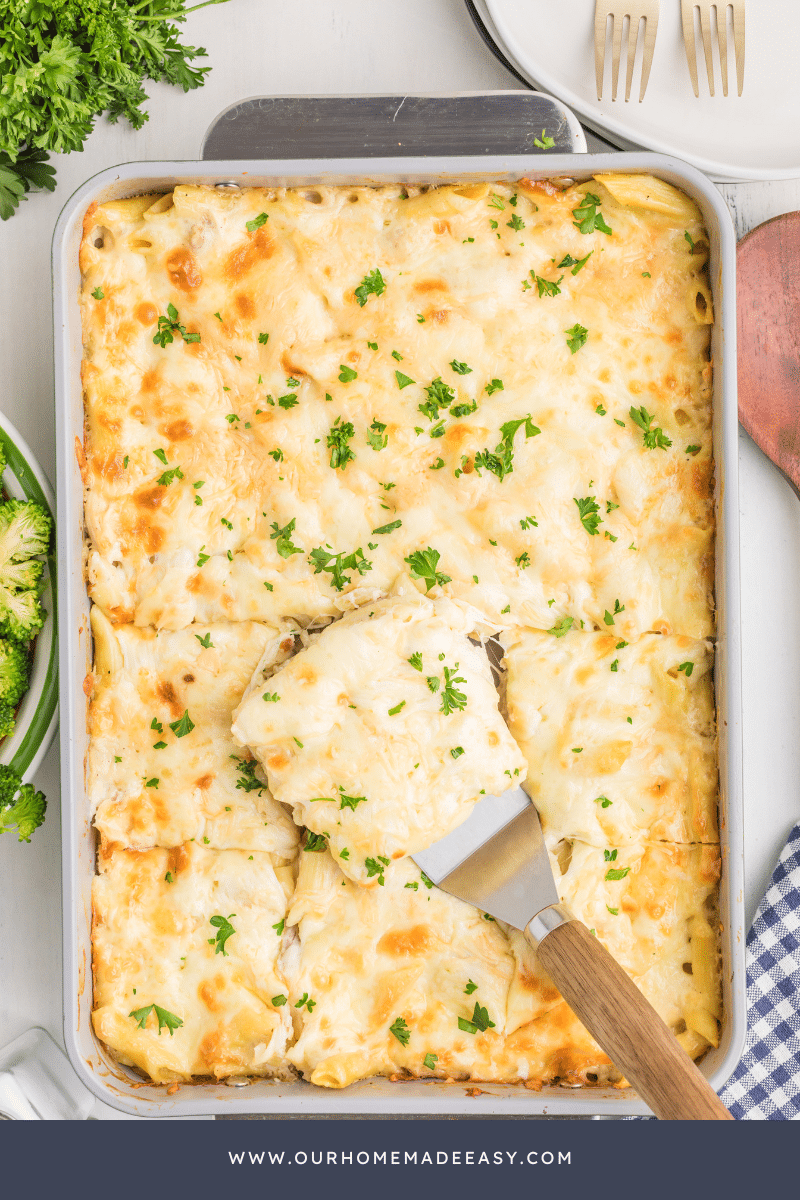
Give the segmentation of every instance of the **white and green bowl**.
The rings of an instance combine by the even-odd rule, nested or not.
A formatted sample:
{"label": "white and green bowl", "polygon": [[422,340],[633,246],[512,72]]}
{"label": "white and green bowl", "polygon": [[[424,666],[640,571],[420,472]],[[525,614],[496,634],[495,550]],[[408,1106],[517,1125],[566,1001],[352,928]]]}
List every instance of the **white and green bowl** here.
{"label": "white and green bowl", "polygon": [[[58,725],[58,671],[55,554],[49,553],[46,559],[42,603],[46,613],[44,624],[37,637],[34,648],[29,688],[20,705],[13,733],[0,743],[0,763],[11,765],[26,781],[33,776],[51,743]],[[7,418],[0,413],[0,442],[7,464],[2,479],[3,488],[12,499],[33,500],[47,509],[55,521],[55,500],[49,483],[25,441]]]}

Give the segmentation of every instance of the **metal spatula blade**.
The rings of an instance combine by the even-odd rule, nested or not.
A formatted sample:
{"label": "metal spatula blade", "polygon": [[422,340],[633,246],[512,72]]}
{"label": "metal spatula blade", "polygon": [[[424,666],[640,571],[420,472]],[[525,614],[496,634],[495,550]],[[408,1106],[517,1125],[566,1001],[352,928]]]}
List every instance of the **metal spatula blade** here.
{"label": "metal spatula blade", "polygon": [[520,787],[499,797],[484,796],[466,821],[434,845],[411,856],[424,873],[444,891],[523,931],[524,938],[536,949],[538,959],[576,1015],[653,1110],[661,1119],[732,1120],[712,1088],[644,996],[598,939],[559,901],[537,811]]}
{"label": "metal spatula blade", "polygon": [[532,918],[543,909],[559,902],[537,810],[523,790],[518,788],[498,797],[487,795],[479,801],[466,821],[431,847],[411,856],[426,875],[444,891],[520,929],[525,929]]}

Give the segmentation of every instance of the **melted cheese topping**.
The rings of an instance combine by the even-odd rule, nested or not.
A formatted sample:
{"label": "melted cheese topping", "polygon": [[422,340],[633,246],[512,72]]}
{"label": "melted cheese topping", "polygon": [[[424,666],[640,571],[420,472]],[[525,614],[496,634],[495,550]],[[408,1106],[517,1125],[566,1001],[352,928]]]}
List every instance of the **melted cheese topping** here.
{"label": "melted cheese topping", "polygon": [[[287,868],[278,868],[279,880],[269,855],[258,851],[213,851],[188,843],[172,850],[160,849],[138,852],[101,846],[100,870],[93,887],[93,918],[95,1006],[94,1030],[124,1064],[136,1066],[157,1083],[187,1080],[194,1076],[270,1075],[282,1070],[293,1024],[286,1006],[275,1005],[272,999],[286,993],[286,984],[276,965],[280,941],[273,926],[284,918],[293,880]],[[183,1022],[172,1032],[160,1026],[155,1011],[141,1012],[154,1004]],[[224,943],[224,954],[218,951],[220,926],[211,924],[211,917],[226,917],[236,931]]]}
{"label": "melted cheese topping", "polygon": [[486,653],[467,639],[479,615],[448,600],[428,600],[407,584],[405,594],[369,605],[328,626],[305,648],[266,679],[262,669],[234,718],[233,733],[240,743],[250,747],[265,770],[275,799],[291,805],[296,822],[325,837],[345,873],[351,878],[377,887],[386,863],[432,844],[466,819],[482,791],[496,796],[516,784],[526,765],[498,710],[498,699]]}
{"label": "melted cheese topping", "polygon": [[[162,632],[130,626],[112,627],[96,606],[91,610],[95,650],[94,689],[89,711],[88,789],[96,826],[107,839],[127,848],[174,847],[192,839],[219,849],[237,848],[270,852],[277,864],[294,858],[299,832],[263,783],[246,773],[248,757],[231,736],[231,719],[266,645],[276,639],[275,628],[248,622],[229,625],[196,626],[181,632]],[[169,727],[188,713],[194,728],[180,737]]]}
{"label": "melted cheese topping", "polygon": [[[92,597],[116,620],[176,629],[189,623],[331,615],[389,590],[409,554],[429,546],[440,552],[446,594],[468,600],[499,625],[549,627],[564,615],[598,628],[617,597],[626,605],[618,630],[628,639],[649,629],[703,637],[712,632],[713,533],[709,339],[710,297],[703,273],[708,248],[698,209],[684,195],[652,178],[610,176],[561,191],[546,183],[405,188],[323,187],[230,190],[178,185],[170,195],[110,202],[87,213],[82,249],[86,420],[86,515]],[[317,548],[347,556],[360,549],[370,569],[335,578],[308,557]],[[578,231],[574,210],[594,194],[613,233]],[[644,407],[672,445],[649,450],[629,410]],[[499,448],[509,421],[522,422],[510,438],[506,475],[479,464]],[[596,532],[581,522],[577,499],[599,505]],[[362,280],[379,270],[384,291],[358,293]],[[351,457],[331,466],[341,429]],[[586,342],[572,353],[567,337],[582,326]],[[174,340],[156,345],[159,320]]]}
{"label": "melted cheese topping", "polygon": [[630,645],[610,629],[606,634],[571,631],[561,637],[532,629],[506,637],[507,707],[510,729],[529,762],[525,786],[540,812],[545,830],[577,838],[598,846],[617,846],[647,838],[675,842],[717,842],[716,809],[717,775],[711,644],[685,637],[648,635]]}
{"label": "melted cheese topping", "polygon": [[[287,922],[298,927],[286,937],[281,960],[293,1003],[312,1000],[299,1009],[301,1028],[288,1057],[312,1083],[336,1088],[373,1075],[437,1076],[478,1081],[587,1082],[587,1078],[618,1079],[606,1058],[568,1008],[519,932],[486,920],[480,912],[434,888],[427,888],[418,869],[409,860],[388,867],[384,888],[369,890],[347,881],[328,853],[304,854]],[[706,946],[698,915],[713,890],[718,871],[718,853],[713,847],[679,848],[651,845],[630,857],[630,874],[616,884],[602,882],[607,868],[602,852],[588,847],[574,848],[574,868],[561,875],[557,858],[553,860],[562,898],[598,933],[693,1055],[708,1047],[702,1029],[717,1034],[718,984],[706,989],[701,965],[694,976],[686,973]],[[495,1026],[473,1032],[458,1025],[472,1018],[476,1001]],[[621,915],[613,918],[602,900],[614,901]],[[425,1063],[427,1053],[435,1056],[432,1066]]]}

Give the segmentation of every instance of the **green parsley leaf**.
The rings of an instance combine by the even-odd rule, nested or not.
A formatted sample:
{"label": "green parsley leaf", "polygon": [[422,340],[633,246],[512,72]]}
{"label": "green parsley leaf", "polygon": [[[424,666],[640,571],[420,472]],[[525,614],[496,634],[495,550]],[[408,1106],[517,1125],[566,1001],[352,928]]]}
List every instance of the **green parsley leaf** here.
{"label": "green parsley leaf", "polygon": [[225,948],[227,941],[236,932],[229,920],[237,914],[230,914],[229,918],[219,915],[215,915],[210,918],[210,924],[217,929],[215,940],[216,942],[215,955],[221,953],[225,956],[228,956]]}
{"label": "green parsley leaf", "polygon": [[460,665],[456,663],[453,669],[444,666],[444,684],[441,697],[442,701],[440,711],[447,716],[454,711],[463,710],[467,704],[467,695],[457,690],[455,684],[465,684],[466,680],[456,674]]}
{"label": "green parsley leaf", "polygon": [[327,849],[327,839],[324,834],[320,834],[314,833],[308,830],[303,848],[304,852],[321,852]]}
{"label": "green parsley leaf", "polygon": [[340,364],[340,371],[338,377],[339,381],[343,383],[350,382],[357,378],[357,372],[353,369],[343,364]]}
{"label": "green parsley leaf", "polygon": [[293,393],[289,393],[278,398],[278,405],[286,410],[288,410],[294,407],[299,403],[297,395]]}
{"label": "green parsley leaf", "polygon": [[360,285],[355,288],[355,296],[360,307],[364,307],[366,304],[370,295],[381,296],[387,287],[379,269],[375,268],[374,270],[365,275]]}
{"label": "green parsley leaf", "polygon": [[165,451],[161,448],[160,448],[153,451],[154,456],[155,456],[164,464],[162,465],[168,466],[168,462]]}
{"label": "green parsley leaf", "polygon": [[262,212],[253,219],[245,223],[248,232],[253,233],[265,224],[268,219],[268,215],[266,212]]}
{"label": "green parsley leaf", "polygon": [[550,629],[546,631],[558,638],[563,637],[572,627],[574,622],[574,618],[565,616]]}
{"label": "green parsley leaf", "polygon": [[649,449],[660,448],[665,450],[672,445],[671,440],[660,427],[650,428],[655,418],[654,414],[649,414],[643,405],[638,409],[630,407],[629,415],[633,421],[643,432],[643,442],[645,447]]}
{"label": "green parsley leaf", "polygon": [[567,344],[570,350],[571,354],[575,354],[578,350],[584,346],[588,337],[588,330],[577,322],[574,326],[564,331],[567,337]]}
{"label": "green parsley leaf", "polygon": [[163,741],[159,741],[153,745],[153,748],[159,750],[167,747],[167,743]]}
{"label": "green parsley leaf", "polygon": [[693,671],[694,663],[691,661],[686,661],[678,666],[678,671],[684,673],[687,678],[690,677]]}
{"label": "green parsley leaf", "polygon": [[529,566],[531,561],[529,553],[525,551],[515,558],[516,563],[520,569],[524,569]]}
{"label": "green parsley leaf", "polygon": [[339,853],[339,857],[345,860],[348,860],[350,855],[349,849],[343,848]]}
{"label": "green parsley leaf", "polygon": [[491,396],[495,391],[504,391],[504,385],[502,380],[498,378],[494,378],[484,387],[487,394]]}
{"label": "green parsley leaf", "polygon": [[615,658],[610,665],[611,672],[618,672],[619,660]]}
{"label": "green parsley leaf", "polygon": [[152,339],[154,344],[159,344],[163,349],[174,341],[174,333],[179,333],[185,343],[199,343],[201,339],[199,332],[187,333],[186,329],[179,321],[178,312],[174,305],[170,303],[167,308],[167,316],[159,316],[156,336]]}
{"label": "green parsley leaf", "polygon": [[270,540],[276,540],[276,549],[279,555],[285,559],[291,557],[293,554],[302,553],[302,548],[295,546],[291,540],[291,536],[295,528],[296,518],[293,518],[281,529],[276,522],[272,523],[271,528],[273,531],[270,536]]}
{"label": "green parsley leaf", "polygon": [[[262,345],[267,345],[269,338],[269,333],[264,332],[260,332],[258,336],[258,343]],[[259,380],[260,383],[260,377]]]}
{"label": "green parsley leaf", "polygon": [[595,410],[597,414],[602,416],[607,414],[607,410],[604,408],[602,404],[598,404]]}
{"label": "green parsley leaf", "polygon": [[418,550],[403,559],[409,565],[412,577],[425,580],[427,593],[433,586],[438,585],[442,586],[451,581],[451,577],[436,569],[440,558],[440,553],[429,546],[424,550]]}
{"label": "green parsley leaf", "polygon": [[368,341],[367,343],[368,347],[369,348],[374,351],[378,351],[378,344],[375,342]]}
{"label": "green parsley leaf", "polygon": [[458,1028],[464,1031],[474,1034],[479,1031],[484,1032],[491,1028],[495,1028],[495,1023],[490,1020],[487,1009],[476,1002],[471,1021],[458,1017]]}
{"label": "green parsley leaf", "polygon": [[591,251],[585,257],[579,260],[574,259],[568,252],[564,257],[557,265],[558,269],[563,269],[573,267],[572,274],[575,277],[595,251]]}
{"label": "green parsley leaf", "polygon": [[262,695],[262,699],[266,702],[277,702],[281,699],[277,692],[272,693],[266,692]]}
{"label": "green parsley leaf", "polygon": [[598,796],[594,802],[596,803],[600,803],[602,808],[604,809],[610,806],[613,802],[604,796]]}
{"label": "green parsley leaf", "polygon": [[170,728],[177,738],[181,738],[191,733],[195,726],[190,717],[187,708],[181,718],[174,722],[170,723]]}
{"label": "green parsley leaf", "polygon": [[464,990],[465,994],[469,995],[477,990],[478,985],[474,983],[470,978]]}
{"label": "green parsley leaf", "polygon": [[695,243],[688,231],[689,230],[684,230],[684,239],[688,242],[690,249],[690,253],[694,254],[695,248]]}
{"label": "green parsley leaf", "polygon": [[360,547],[347,556],[344,552],[336,553],[328,552],[322,546],[312,550],[309,556],[309,561],[315,567],[314,575],[323,571],[331,574],[331,584],[336,590],[341,591],[350,583],[350,577],[343,572],[356,569],[361,576],[372,570],[372,562],[366,559]]}
{"label": "green parsley leaf", "polygon": [[493,193],[489,202],[489,206],[501,210],[505,210],[505,203],[499,195]]}
{"label": "green parsley leaf", "polygon": [[555,143],[554,139],[546,134],[545,128],[542,131],[541,138],[534,138],[534,145],[540,149],[549,149],[554,147]]}
{"label": "green parsley leaf", "polygon": [[437,1055],[428,1052],[424,1057],[423,1064],[428,1070],[436,1070],[436,1063],[438,1059]]}
{"label": "green parsley leaf", "polygon": [[510,220],[505,224],[509,227],[516,231],[519,231],[525,228],[525,223],[515,211],[512,215]]}
{"label": "green parsley leaf", "polygon": [[422,656],[421,652],[415,652],[407,660],[414,669],[421,672],[422,670]]}
{"label": "green parsley leaf", "polygon": [[410,1037],[410,1030],[403,1017],[397,1017],[389,1028],[390,1033],[404,1046],[408,1044]]}
{"label": "green parsley leaf", "polygon": [[180,467],[176,467],[166,471],[157,479],[157,485],[166,487],[170,486],[174,479],[184,479],[184,475]]}
{"label": "green parsley leaf", "polygon": [[226,518],[222,517],[220,521],[228,530],[232,530],[233,526],[231,522]]}
{"label": "green parsley leaf", "polygon": [[348,809],[355,811],[360,803],[364,803],[368,802],[367,797],[363,796],[353,796],[345,794],[340,787],[339,806],[340,810]]}
{"label": "green parsley leaf", "polygon": [[159,1037],[163,1028],[168,1028],[171,1037],[175,1030],[183,1026],[182,1019],[165,1009],[155,1004],[151,1004],[142,1008],[130,1012],[129,1016],[135,1020],[139,1029],[145,1029],[147,1020],[151,1012],[155,1013],[158,1023],[158,1031]]}
{"label": "green parsley leaf", "polygon": [[602,520],[599,514],[599,506],[594,497],[588,496],[584,498],[573,498],[578,508],[580,519],[587,533],[593,536],[597,535],[599,526]]}
{"label": "green parsley leaf", "polygon": [[337,417],[327,436],[327,446],[331,449],[330,464],[331,468],[344,470],[348,463],[356,458],[348,443],[354,437],[355,431],[354,425],[350,422],[340,423],[341,418]]}
{"label": "green parsley leaf", "polygon": [[154,717],[151,722],[150,729],[154,730],[160,734],[163,733],[163,725]]}
{"label": "green parsley leaf", "polygon": [[169,884],[174,883],[174,877],[172,872],[167,872],[164,878],[164,881]]}
{"label": "green parsley leaf", "polygon": [[694,444],[686,447],[685,453],[695,455],[700,451],[701,447],[700,445],[694,445]]}
{"label": "green parsley leaf", "polygon": [[563,275],[556,281],[549,281],[539,276],[532,270],[530,273],[537,287],[539,297],[547,296],[554,297],[560,294],[560,284],[563,279]]}
{"label": "green parsley leaf", "polygon": [[454,359],[450,361],[449,365],[454,372],[459,375],[462,376],[472,373],[472,368],[468,366],[465,362],[460,362]]}
{"label": "green parsley leaf", "polygon": [[402,526],[402,519],[397,519],[397,520],[372,530],[372,535],[380,535],[387,534]]}
{"label": "green parsley leaf", "polygon": [[388,710],[388,715],[396,715],[404,708],[406,704],[405,699],[393,707]]}
{"label": "green parsley leaf", "polygon": [[427,685],[429,689],[432,693],[436,693],[439,689],[440,685],[440,681],[438,676],[427,676]]}
{"label": "green parsley leaf", "polygon": [[275,1007],[280,1007],[284,1006],[287,1002],[287,996],[283,994],[279,994],[271,998],[271,1004]]}
{"label": "green parsley leaf", "polygon": [[105,298],[103,289],[100,287],[96,287],[91,294],[96,300],[100,300]]}
{"label": "green parsley leaf", "polygon": [[298,1009],[299,1009],[305,1006],[310,1014],[311,1013],[317,1002],[309,997],[308,993],[306,991],[298,1002],[293,1006]]}
{"label": "green parsley leaf", "polygon": [[507,474],[513,473],[513,441],[518,430],[524,426],[525,439],[539,435],[541,431],[532,421],[529,413],[528,416],[504,423],[500,428],[501,438],[493,453],[487,448],[477,453],[474,460],[474,468],[480,476],[481,468],[485,468],[497,476],[501,483]]}
{"label": "green parsley leaf", "polygon": [[450,750],[451,758],[456,759],[465,753],[465,749],[461,746],[456,746]]}
{"label": "green parsley leaf", "polygon": [[455,391],[438,376],[430,385],[424,388],[427,399],[424,404],[419,404],[418,408],[431,422],[438,421],[440,414],[440,408],[448,408],[455,398]]}
{"label": "green parsley leaf", "polygon": [[606,904],[607,910],[608,912],[615,916],[619,914],[619,909],[617,908],[613,908],[607,905]]}
{"label": "green parsley leaf", "polygon": [[606,881],[618,881],[626,877],[630,871],[631,867],[627,867],[623,868],[609,868],[604,877]]}
{"label": "green parsley leaf", "polygon": [[150,788],[150,787],[157,788],[159,787],[159,779],[155,777],[145,782],[145,787]]}
{"label": "green parsley leaf", "polygon": [[281,918],[277,923],[272,925],[272,927],[276,932],[277,936],[281,936],[284,931],[285,927],[285,918]]}
{"label": "green parsley leaf", "polygon": [[200,569],[205,563],[209,561],[211,556],[207,554],[202,553],[204,547],[201,547],[196,565]]}
{"label": "green parsley leaf", "polygon": [[583,234],[589,234],[598,230],[609,235],[613,233],[598,210],[601,203],[600,197],[588,192],[584,196],[579,206],[572,210],[572,215],[578,219],[572,223]]}
{"label": "green parsley leaf", "polygon": [[379,451],[386,447],[388,443],[388,437],[385,433],[387,426],[378,420],[374,419],[366,436],[367,443],[371,446],[373,450]]}
{"label": "green parsley leaf", "polygon": [[239,775],[236,785],[237,790],[243,790],[248,793],[252,791],[262,791],[265,785],[258,779],[255,773],[256,769],[256,763],[255,759],[241,759],[234,755],[229,756],[236,762]]}
{"label": "green parsley leaf", "polygon": [[604,861],[608,862],[611,861],[616,861],[618,853],[617,849],[610,850],[606,849],[604,851]]}
{"label": "green parsley leaf", "polygon": [[371,857],[365,859],[365,864],[368,874],[368,878],[378,877],[378,882],[380,886],[384,886],[384,872],[385,868],[383,863]]}

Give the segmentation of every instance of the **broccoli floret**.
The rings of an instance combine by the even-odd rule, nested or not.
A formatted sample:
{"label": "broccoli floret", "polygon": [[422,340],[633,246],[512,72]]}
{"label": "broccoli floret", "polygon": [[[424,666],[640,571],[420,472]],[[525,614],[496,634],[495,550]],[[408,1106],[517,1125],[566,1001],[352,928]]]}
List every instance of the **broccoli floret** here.
{"label": "broccoli floret", "polygon": [[11,826],[16,825],[18,832],[18,840],[29,842],[30,836],[44,821],[47,804],[43,793],[37,791],[32,784],[21,784],[18,796],[12,805],[0,811],[0,834],[9,830]]}
{"label": "broccoli floret", "polygon": [[38,595],[33,591],[13,592],[0,586],[0,636],[26,643],[36,635],[44,623],[45,613],[40,603]]}
{"label": "broccoli floret", "polygon": [[43,507],[31,501],[10,500],[0,505],[0,564],[21,561],[46,552],[49,548],[52,530],[52,519]]}
{"label": "broccoli floret", "polygon": [[21,776],[11,766],[4,764],[0,764],[0,812],[12,805],[15,796],[21,785]]}
{"label": "broccoli floret", "polygon": [[0,476],[1,476],[7,464],[5,453],[2,445],[0,442]]}
{"label": "broccoli floret", "polygon": [[5,588],[39,591],[45,564],[39,559],[32,559],[22,562],[8,562],[0,565],[0,586]]}
{"label": "broccoli floret", "polygon": [[16,707],[4,701],[0,701],[0,739],[10,736],[15,727],[15,719]]}
{"label": "broccoli floret", "polygon": [[0,701],[5,702],[13,708],[18,704],[28,687],[29,667],[28,655],[25,648],[17,643],[0,639]]}

